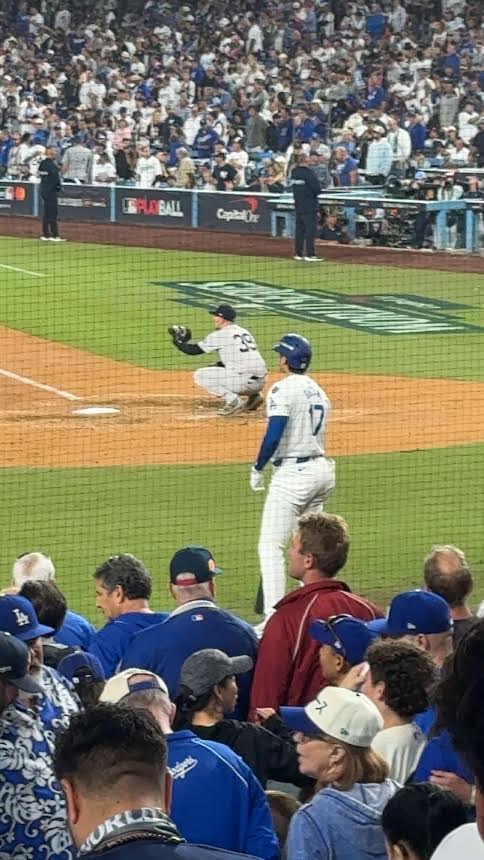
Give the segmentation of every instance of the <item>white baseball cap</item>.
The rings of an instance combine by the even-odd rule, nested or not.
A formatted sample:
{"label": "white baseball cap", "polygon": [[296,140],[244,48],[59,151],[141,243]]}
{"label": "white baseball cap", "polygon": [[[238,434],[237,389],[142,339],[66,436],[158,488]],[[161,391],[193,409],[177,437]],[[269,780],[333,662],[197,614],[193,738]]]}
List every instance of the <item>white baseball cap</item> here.
{"label": "white baseball cap", "polygon": [[[112,677],[107,681],[99,699],[103,703],[110,703],[115,704],[120,702],[132,693],[149,689],[160,690],[169,698],[168,688],[163,680],[155,674],[143,669],[134,668],[130,668]],[[140,676],[146,676],[145,680],[137,682],[132,681],[133,677]]]}
{"label": "white baseball cap", "polygon": [[297,707],[280,707],[280,714],[285,724],[291,729],[307,735],[321,735],[340,740],[352,746],[364,748],[370,747],[376,735],[383,727],[383,720],[377,708],[364,694],[337,687],[328,686],[319,693],[316,699],[303,708]]}

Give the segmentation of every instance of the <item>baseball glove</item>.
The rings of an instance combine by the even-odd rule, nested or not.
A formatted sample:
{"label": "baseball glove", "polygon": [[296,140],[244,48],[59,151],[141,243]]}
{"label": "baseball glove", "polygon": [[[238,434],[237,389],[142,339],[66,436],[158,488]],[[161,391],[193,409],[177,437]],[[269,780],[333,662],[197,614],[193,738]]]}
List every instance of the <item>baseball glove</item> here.
{"label": "baseball glove", "polygon": [[191,329],[185,326],[174,324],[168,328],[168,332],[172,338],[173,342],[184,343],[188,342],[191,339],[192,335]]}

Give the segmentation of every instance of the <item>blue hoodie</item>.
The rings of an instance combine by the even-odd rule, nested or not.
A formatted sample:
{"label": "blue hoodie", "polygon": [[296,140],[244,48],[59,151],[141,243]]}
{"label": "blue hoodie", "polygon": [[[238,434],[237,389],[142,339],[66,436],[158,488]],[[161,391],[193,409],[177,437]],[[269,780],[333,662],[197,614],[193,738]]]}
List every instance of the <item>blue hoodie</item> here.
{"label": "blue hoodie", "polygon": [[316,794],[312,801],[297,811],[291,822],[286,847],[288,860],[341,860],[386,860],[387,856],[380,820],[382,811],[389,800],[398,789],[398,784],[389,779],[380,784],[355,784],[349,791],[341,791],[331,788],[323,789]]}

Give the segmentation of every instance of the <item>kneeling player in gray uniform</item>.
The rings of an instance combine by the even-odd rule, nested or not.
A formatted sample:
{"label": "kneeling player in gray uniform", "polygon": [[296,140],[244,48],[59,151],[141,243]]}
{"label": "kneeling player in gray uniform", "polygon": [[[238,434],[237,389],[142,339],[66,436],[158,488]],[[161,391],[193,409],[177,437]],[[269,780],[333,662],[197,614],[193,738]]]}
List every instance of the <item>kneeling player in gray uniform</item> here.
{"label": "kneeling player in gray uniform", "polygon": [[218,412],[222,415],[228,415],[243,411],[253,411],[263,404],[263,398],[260,393],[264,386],[267,371],[265,363],[250,332],[235,323],[236,313],[234,307],[221,303],[218,307],[210,310],[215,330],[198,343],[190,343],[191,331],[184,326],[174,325],[168,329],[174,344],[181,352],[190,355],[200,355],[218,351],[219,359],[218,365],[205,367],[194,371],[194,381],[209,393],[224,399],[224,405]]}

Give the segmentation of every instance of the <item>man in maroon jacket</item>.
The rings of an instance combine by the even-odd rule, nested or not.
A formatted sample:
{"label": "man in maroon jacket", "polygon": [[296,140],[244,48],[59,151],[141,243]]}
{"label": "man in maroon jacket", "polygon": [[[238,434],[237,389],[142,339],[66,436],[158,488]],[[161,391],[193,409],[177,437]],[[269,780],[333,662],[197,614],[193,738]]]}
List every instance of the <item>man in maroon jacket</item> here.
{"label": "man in maroon jacket", "polygon": [[346,522],[339,516],[326,513],[315,513],[300,517],[290,551],[289,573],[292,578],[300,581],[303,585],[288,594],[276,605],[276,611],[267,623],[260,646],[252,688],[250,711],[253,717],[256,708],[268,707],[277,709],[282,705],[305,705],[314,698],[327,682],[322,675],[318,659],[319,643],[309,636],[309,627],[315,619],[329,619],[334,615],[345,614],[367,621],[382,617],[380,610],[363,598],[353,594],[346,584],[333,578],[346,562],[349,549],[349,536]]}

